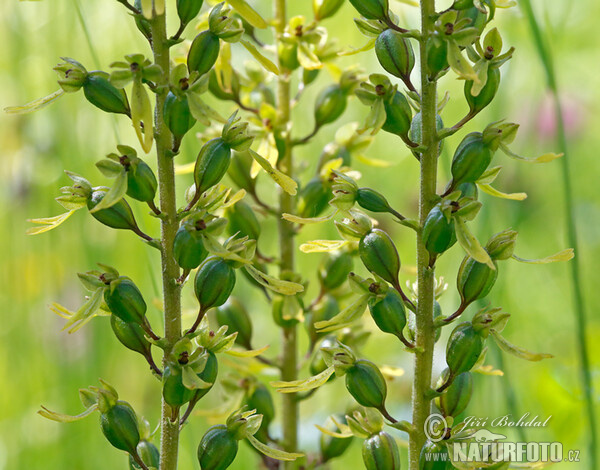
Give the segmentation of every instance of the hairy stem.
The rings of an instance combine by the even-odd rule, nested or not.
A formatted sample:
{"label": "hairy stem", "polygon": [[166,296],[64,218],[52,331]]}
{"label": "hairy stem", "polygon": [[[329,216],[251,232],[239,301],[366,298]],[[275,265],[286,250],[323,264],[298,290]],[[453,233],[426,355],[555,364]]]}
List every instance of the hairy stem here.
{"label": "hairy stem", "polygon": [[[289,126],[291,118],[291,95],[289,74],[283,72],[278,78],[277,96],[279,115],[279,125],[283,133],[281,137],[284,142],[278,161],[279,169],[289,176],[293,176],[292,142]],[[295,393],[285,394],[282,398],[283,440],[283,449],[288,452],[296,452],[298,443],[298,401]],[[283,328],[282,341],[283,341],[281,375],[282,381],[293,381],[297,379],[298,359],[296,326]],[[280,243],[281,272],[294,271],[294,237],[295,233],[293,225],[280,217],[278,224]],[[277,43],[283,34],[287,21],[286,0],[274,0]],[[292,196],[282,191],[279,199],[280,213],[294,213],[294,201]],[[287,470],[296,468],[295,462],[285,462],[283,467]]]}
{"label": "hairy stem", "polygon": [[586,333],[587,325],[585,306],[580,276],[579,259],[582,255],[579,248],[574,208],[572,179],[571,174],[571,157],[568,151],[568,145],[563,116],[563,111],[551,53],[544,39],[532,7],[530,0],[523,0],[521,6],[528,20],[537,50],[545,70],[549,89],[553,97],[557,127],[559,150],[565,155],[561,159],[563,184],[565,203],[565,220],[568,244],[575,250],[576,257],[570,261],[571,279],[574,307],[576,319],[576,342],[578,349],[581,375],[583,384],[586,407],[585,413],[589,421],[589,468],[596,469],[598,465],[597,447],[598,435],[595,413],[594,393]]}
{"label": "hairy stem", "polygon": [[[155,134],[158,168],[160,207],[163,216],[161,220],[161,254],[165,337],[168,343],[164,358],[168,356],[172,347],[181,337],[181,301],[180,297],[181,285],[175,281],[179,276],[179,268],[173,255],[173,243],[178,226],[175,186],[174,164],[169,152],[171,145],[171,135],[163,120],[163,109],[167,91],[167,87],[161,87],[156,96],[155,121]],[[179,438],[179,419],[173,419],[172,409],[163,400],[161,418],[160,470],[176,470]],[[150,22],[153,40],[154,61],[163,70],[160,86],[167,85],[170,68],[169,48],[167,42],[166,23],[165,14],[153,18]]]}
{"label": "hairy stem", "polygon": [[[435,332],[433,320],[434,286],[434,268],[429,266],[429,254],[419,234],[417,240],[418,298],[416,316],[416,342],[412,396],[413,410],[412,422],[415,432],[410,436],[409,451],[409,470],[419,469],[419,454],[426,440],[424,429],[425,422],[430,413],[431,403],[429,392],[431,388],[433,355]],[[420,160],[421,169],[420,182],[419,217],[421,228],[434,204],[436,193],[438,147],[436,124],[437,105],[436,92],[436,81],[429,81],[426,66],[426,47],[427,39],[432,32],[433,24],[431,17],[435,10],[435,0],[420,0],[422,36],[420,43],[422,133],[423,145],[426,149],[422,154]]]}

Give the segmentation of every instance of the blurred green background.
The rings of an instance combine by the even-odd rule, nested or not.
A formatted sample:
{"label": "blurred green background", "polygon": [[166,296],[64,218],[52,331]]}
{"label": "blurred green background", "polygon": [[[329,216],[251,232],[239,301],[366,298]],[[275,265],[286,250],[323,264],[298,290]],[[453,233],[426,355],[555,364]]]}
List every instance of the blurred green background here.
{"label": "blurred green background", "polygon": [[[54,200],[60,187],[70,184],[62,169],[86,175],[96,184],[107,184],[93,164],[120,143],[135,144],[135,135],[124,119],[115,119],[94,109],[80,95],[70,95],[33,116],[10,116],[0,113],[0,219],[1,223],[0,276],[2,310],[0,333],[0,469],[126,469],[126,457],[109,446],[99,432],[97,416],[67,426],[48,421],[35,414],[41,404],[58,411],[75,414],[82,410],[76,390],[96,383],[99,376],[116,386],[122,396],[156,426],[159,412],[160,384],[148,374],[142,358],[119,347],[105,318],[97,319],[74,335],[61,331],[64,321],[50,312],[47,305],[54,300],[76,310],[85,295],[74,273],[93,269],[96,262],[111,264],[134,279],[149,300],[158,298],[159,260],[155,251],[134,239],[131,234],[111,231],[80,211],[56,231],[34,237],[25,236],[28,218],[54,216],[63,210]],[[474,398],[466,414],[492,418],[510,413],[509,400],[518,414],[552,418],[546,428],[525,430],[528,441],[563,442],[565,449],[581,449],[581,464],[558,464],[556,468],[587,468],[588,418],[582,399],[568,265],[528,266],[505,261],[490,301],[513,315],[504,335],[515,343],[535,351],[551,352],[556,358],[539,363],[528,363],[506,356],[501,368],[497,352],[492,347],[487,362],[506,371],[506,377],[476,376]],[[600,196],[598,189],[600,134],[600,95],[597,75],[600,50],[596,32],[600,6],[596,0],[538,0],[533,3],[551,43],[561,87],[571,151],[582,273],[589,324],[587,332],[596,391],[600,389],[598,366],[600,324],[595,307],[599,304]],[[76,0],[30,2],[0,1],[0,107],[24,103],[56,90],[53,67],[62,55],[75,58],[93,70],[97,65],[77,15]],[[527,191],[529,198],[521,203],[483,197],[485,206],[475,231],[481,240],[509,226],[519,231],[518,255],[528,258],[542,257],[566,248],[560,164],[522,165],[499,154],[496,162],[505,166],[496,186],[507,192]],[[551,101],[546,92],[544,74],[520,8],[499,11],[494,23],[503,33],[505,44],[518,48],[513,60],[503,68],[503,80],[497,100],[467,128],[476,131],[491,121],[505,118],[523,124],[513,149],[528,156],[556,150]],[[364,184],[383,192],[398,210],[414,216],[416,208],[417,164],[389,134],[380,133],[366,155],[395,163],[390,169],[379,169],[356,163]],[[81,9],[102,69],[129,52],[150,53],[124,9],[114,1],[81,2]],[[394,416],[409,419],[411,359],[391,337],[376,334],[362,352],[377,363],[402,367],[408,372],[390,385],[390,407]],[[312,424],[322,424],[331,412],[343,412],[351,400],[338,380],[302,405],[302,448],[315,451],[320,434]],[[277,354],[279,337],[265,300],[242,280],[234,293],[245,298],[255,323],[255,345],[272,344],[269,354]],[[342,46],[362,46],[365,41],[351,21],[355,11],[346,4],[339,15],[324,24]],[[414,281],[414,239],[408,231],[382,217],[382,226],[392,232],[404,263],[403,280]],[[198,468],[195,449],[208,424],[204,418],[195,418],[182,434],[181,469]],[[444,275],[450,287],[440,301],[446,314],[456,306],[455,273],[463,253],[458,246],[440,260],[438,275]],[[312,125],[310,115],[316,92],[332,79],[324,71],[296,109],[296,135],[304,135]],[[300,178],[306,183],[324,145],[332,141],[337,125],[324,129],[312,145],[298,150],[296,159],[309,169]],[[455,122],[465,111],[461,83],[448,76],[441,81],[441,90],[448,89],[452,97],[442,116],[447,124]],[[297,255],[301,271],[313,280],[307,299],[315,295],[314,268],[321,255]],[[451,152],[464,134],[450,138],[440,162],[440,190],[448,177]],[[358,62],[368,72],[381,72],[372,51],[342,60],[342,66]],[[357,441],[343,459],[333,462],[331,469],[355,468],[361,447]],[[417,27],[417,9],[398,3],[392,5],[405,24]],[[336,236],[330,226],[306,228],[299,241]],[[244,446],[233,468],[258,468],[258,459]],[[157,234],[157,224],[142,206],[133,208],[144,230]],[[354,99],[341,122],[362,121],[367,110]],[[200,144],[188,136],[179,163],[192,162]],[[268,221],[261,247],[265,253],[273,253],[275,224]],[[291,1],[291,14],[312,15],[309,0]],[[217,407],[223,400],[219,386],[203,402],[206,408]],[[265,200],[275,200],[275,188],[263,175],[261,189]],[[444,339],[438,343],[436,374],[443,368]],[[271,15],[270,3],[266,0],[252,2],[266,17]],[[184,290],[185,306],[193,309],[195,300],[189,286]],[[160,311],[152,306],[148,315],[155,325],[160,324]],[[191,181],[190,175],[181,177],[180,194]],[[222,115],[230,113],[229,104],[219,104]],[[516,430],[503,429],[512,439],[519,435]],[[452,2],[438,0],[438,10]]]}

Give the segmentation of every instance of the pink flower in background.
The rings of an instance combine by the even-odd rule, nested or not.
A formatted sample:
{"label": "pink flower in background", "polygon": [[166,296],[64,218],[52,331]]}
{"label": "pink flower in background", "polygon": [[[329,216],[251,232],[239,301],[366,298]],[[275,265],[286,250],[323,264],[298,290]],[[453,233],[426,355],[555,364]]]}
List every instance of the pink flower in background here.
{"label": "pink flower in background", "polygon": [[[551,95],[547,95],[539,105],[537,110],[534,110],[534,116],[533,126],[536,133],[542,138],[552,139],[556,137],[557,128],[554,103]],[[569,138],[581,131],[582,116],[585,112],[584,107],[580,100],[572,96],[568,96],[562,95],[561,101],[566,132]]]}

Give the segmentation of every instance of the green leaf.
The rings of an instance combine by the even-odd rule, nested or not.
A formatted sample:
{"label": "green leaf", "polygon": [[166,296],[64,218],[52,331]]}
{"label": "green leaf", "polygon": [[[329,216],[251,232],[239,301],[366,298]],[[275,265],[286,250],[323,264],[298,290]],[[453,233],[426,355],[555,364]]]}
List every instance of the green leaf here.
{"label": "green leaf", "polygon": [[276,75],[279,75],[280,73],[279,69],[276,64],[262,54],[254,45],[247,41],[242,39],[240,42],[248,51],[267,71],[271,72]]}
{"label": "green leaf", "polygon": [[461,78],[467,80],[472,80],[476,83],[479,79],[475,71],[469,62],[465,59],[460,50],[459,46],[455,42],[450,40],[448,43],[448,62],[453,71]]}
{"label": "green leaf", "polygon": [[571,260],[574,256],[574,249],[569,248],[544,258],[538,259],[527,259],[521,258],[513,254],[512,258],[522,263],[531,264],[547,264],[555,262],[562,262]]}
{"label": "green leaf", "polygon": [[97,405],[91,405],[87,410],[82,413],[78,415],[69,415],[53,412],[42,406],[42,409],[37,412],[40,415],[50,420],[56,421],[62,423],[69,423],[81,420],[97,410]]}
{"label": "green leaf", "polygon": [[7,107],[3,110],[8,114],[25,114],[34,112],[39,110],[45,107],[59,99],[65,92],[61,89],[53,93],[42,98],[35,100],[24,105],[19,106]]}
{"label": "green leaf", "polygon": [[505,193],[494,188],[489,184],[483,184],[477,183],[478,188],[485,193],[498,198],[512,200],[520,201],[524,200],[528,197],[527,193],[522,192],[520,193]]}
{"label": "green leaf", "polygon": [[113,160],[109,159],[103,159],[96,163],[96,166],[103,175],[109,178],[115,178],[121,173],[125,171],[124,167],[119,163]]}
{"label": "green leaf", "polygon": [[272,166],[265,158],[261,156],[257,153],[250,149],[248,151],[252,157],[283,190],[287,193],[293,196],[297,194],[297,183],[291,178]]}
{"label": "green leaf", "polygon": [[127,171],[122,171],[117,177],[114,184],[110,190],[108,190],[102,199],[90,212],[93,213],[97,212],[101,210],[109,208],[119,202],[125,195],[127,191],[128,182],[127,175]]}
{"label": "green leaf", "polygon": [[298,458],[303,457],[304,454],[298,453],[290,453],[280,450],[272,448],[264,444],[258,440],[253,436],[248,436],[247,438],[251,445],[257,449],[260,452],[267,456],[277,460],[288,461],[293,461]]}
{"label": "green leaf", "polygon": [[[206,126],[210,126],[212,121],[224,124],[228,121],[221,116],[218,112],[211,107],[205,104],[201,98],[199,93],[187,93],[188,102],[192,116],[202,124]],[[192,163],[192,169],[189,173],[193,172],[193,167],[196,163]]]}
{"label": "green leaf", "polygon": [[64,196],[60,196],[55,199],[62,207],[69,211],[74,211],[86,207],[87,202],[87,198],[82,196],[72,195],[66,195]]}
{"label": "green leaf", "polygon": [[293,295],[304,291],[304,287],[300,284],[288,281],[281,280],[271,276],[257,269],[251,265],[246,265],[244,267],[250,276],[261,285],[273,291],[283,295]]}
{"label": "green leaf", "polygon": [[477,261],[488,265],[492,271],[496,269],[489,255],[481,245],[475,236],[471,233],[463,219],[459,217],[455,217],[455,226],[457,239],[467,254]]}
{"label": "green leaf", "polygon": [[533,362],[537,362],[549,358],[553,358],[554,356],[550,354],[544,353],[535,353],[524,349],[512,344],[508,341],[494,329],[491,329],[490,332],[492,336],[501,350],[521,359]]}
{"label": "green leaf", "polygon": [[312,390],[318,388],[326,383],[335,371],[335,367],[331,366],[322,372],[316,375],[303,380],[289,381],[290,382],[278,381],[270,382],[270,385],[276,388],[279,393],[293,393]]}
{"label": "green leaf", "polygon": [[87,273],[78,273],[77,275],[80,281],[87,290],[94,292],[101,287],[105,284],[100,280],[98,275]]}
{"label": "green leaf", "polygon": [[43,233],[54,229],[58,227],[74,213],[76,209],[73,209],[68,212],[61,214],[57,216],[47,218],[27,219],[28,222],[36,224],[41,225],[41,227],[33,227],[26,230],[26,234],[31,235],[35,235]]}
{"label": "green leaf", "polygon": [[500,166],[496,166],[485,171],[476,182],[478,184],[489,184],[493,183],[499,174],[502,169],[502,167]]}
{"label": "green leaf", "polygon": [[103,299],[104,292],[107,288],[105,285],[96,290],[88,300],[72,315],[63,328],[63,330],[70,328],[68,333],[73,333],[82,327],[94,317],[99,309]]}
{"label": "green leaf", "polygon": [[152,147],[153,139],[153,115],[152,106],[146,89],[140,80],[135,80],[133,83],[131,98],[131,119],[139,141],[145,153],[149,153]]}
{"label": "green leaf", "polygon": [[336,330],[345,327],[359,318],[364,312],[367,306],[370,295],[368,294],[364,294],[343,310],[329,320],[325,321],[315,322],[315,328],[320,332],[326,332]]}
{"label": "green leaf", "polygon": [[489,67],[489,61],[485,59],[480,59],[475,65],[474,70],[477,74],[478,80],[474,81],[473,85],[471,89],[471,95],[475,97],[478,96],[481,91],[487,82],[488,71]]}
{"label": "green leaf", "polygon": [[564,156],[563,152],[559,154],[551,153],[547,153],[540,156],[536,157],[529,158],[521,156],[513,152],[509,149],[507,145],[501,143],[500,148],[505,154],[511,158],[528,163],[536,163],[534,164],[543,163],[547,163]]}
{"label": "green leaf", "polygon": [[250,24],[256,28],[261,29],[267,28],[268,24],[262,17],[259,13],[254,10],[245,0],[227,0],[228,3]]}

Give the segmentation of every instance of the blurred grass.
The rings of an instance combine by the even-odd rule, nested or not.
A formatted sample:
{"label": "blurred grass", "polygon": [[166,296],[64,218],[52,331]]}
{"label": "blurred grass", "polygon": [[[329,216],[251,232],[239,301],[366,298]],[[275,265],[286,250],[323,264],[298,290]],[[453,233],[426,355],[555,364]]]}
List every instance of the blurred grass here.
{"label": "blurred grass", "polygon": [[[62,208],[52,200],[67,182],[63,168],[87,175],[98,185],[106,182],[92,165],[116,145],[112,118],[89,107],[79,95],[66,97],[38,114],[22,117],[0,115],[1,240],[0,271],[2,310],[0,334],[0,469],[126,468],[126,458],[108,446],[99,432],[96,417],[70,425],[57,425],[34,414],[40,404],[72,414],[81,410],[76,389],[96,384],[99,376],[116,385],[123,398],[156,424],[161,386],[145,372],[144,360],[118,346],[104,317],[72,336],[61,331],[63,321],[50,313],[46,305],[55,300],[75,309],[84,295],[74,273],[92,269],[97,261],[115,265],[139,284],[147,298],[157,297],[158,255],[127,233],[115,233],[78,212],[59,230],[36,237],[25,237],[26,218],[56,215]],[[568,265],[532,266],[503,263],[499,281],[489,300],[513,315],[505,334],[510,340],[529,349],[554,353],[556,359],[534,364],[503,357],[519,413],[552,417],[547,428],[526,430],[528,439],[563,443],[566,449],[582,449],[582,463],[586,463],[587,418],[579,379]],[[591,315],[586,335],[592,341],[600,332],[595,306],[600,303],[598,261],[600,257],[600,196],[598,189],[600,134],[600,92],[593,86],[598,48],[596,20],[600,15],[600,4],[592,0],[542,2],[532,2],[549,32],[562,91],[574,179],[574,215],[580,226],[582,285]],[[71,0],[23,2],[8,0],[0,3],[0,108],[29,101],[56,90],[52,68],[62,56],[72,56],[92,68],[94,61]],[[481,240],[509,226],[520,231],[517,253],[525,257],[540,257],[568,246],[563,233],[564,204],[559,163],[530,167],[498,156],[505,167],[497,185],[506,192],[527,191],[529,198],[521,203],[483,198],[489,218],[476,229]],[[503,118],[523,124],[514,149],[527,154],[556,150],[551,101],[545,90],[544,73],[520,10],[499,11],[496,21],[507,43],[518,48],[514,59],[504,69],[500,92],[494,104],[468,128],[478,130],[490,121]],[[367,155],[395,162],[392,171],[355,165],[363,174],[362,184],[382,191],[399,211],[415,214],[418,169],[413,159],[391,136],[380,134]],[[127,15],[115,1],[80,3],[103,69],[128,52],[148,52]],[[411,358],[401,352],[395,339],[380,335],[365,346],[363,354],[379,363],[404,367],[408,372],[390,387],[390,409],[405,420],[409,415]],[[338,380],[302,406],[302,447],[315,450],[319,433],[312,425],[352,403]],[[509,413],[500,378],[477,376],[473,402],[466,414],[493,417]],[[273,355],[278,352],[278,332],[272,327],[267,303],[241,280],[235,292],[247,300],[256,323],[256,344],[272,344]],[[342,45],[361,46],[365,41],[352,24],[353,10],[345,5],[340,16],[325,23]],[[194,419],[182,436],[181,469],[196,468],[195,448],[208,423],[203,419]],[[456,306],[455,273],[463,253],[457,247],[440,260],[438,274],[444,275],[451,288],[441,301],[445,312]],[[413,235],[384,218],[382,226],[393,233],[404,263],[403,278],[412,282]],[[304,135],[312,125],[309,115],[317,90],[329,79],[324,72],[316,86],[312,86],[295,112],[297,135]],[[461,83],[446,77],[441,86],[450,90],[452,98],[442,117],[451,124],[465,112]],[[299,149],[297,160],[312,170],[323,146],[332,139],[337,125],[325,129],[310,147]],[[449,140],[440,162],[441,188],[448,173],[451,154],[462,135]],[[372,52],[343,60],[345,65],[358,61],[368,72],[381,72]],[[337,236],[331,227],[308,227],[298,241]],[[333,469],[351,468],[360,456],[360,445],[355,442],[347,456],[331,465]],[[140,205],[134,210],[144,229],[157,234],[157,224]],[[254,454],[244,446],[233,468],[254,468]],[[590,341],[593,380],[598,391],[599,343]],[[321,255],[298,255],[300,271],[312,272]],[[364,119],[365,109],[354,100],[342,122]],[[116,121],[123,144],[136,141],[131,128],[121,119]],[[274,242],[274,223],[268,222],[261,245],[268,254]],[[180,161],[192,161],[199,147],[188,137]],[[406,22],[416,26],[416,9],[395,5]],[[309,14],[310,2],[293,2],[292,13]],[[221,404],[218,386],[207,398],[206,408]],[[444,367],[442,339],[436,359],[436,373]],[[263,178],[264,198],[273,199],[274,188]],[[268,0],[254,2],[267,17],[271,13]],[[184,292],[186,306],[195,305],[189,286]],[[159,324],[160,312],[154,307],[149,313],[152,323]],[[180,194],[191,181],[188,176],[181,179]],[[554,468],[576,468],[566,462]]]}

